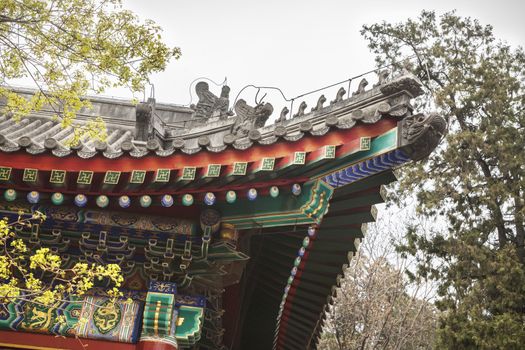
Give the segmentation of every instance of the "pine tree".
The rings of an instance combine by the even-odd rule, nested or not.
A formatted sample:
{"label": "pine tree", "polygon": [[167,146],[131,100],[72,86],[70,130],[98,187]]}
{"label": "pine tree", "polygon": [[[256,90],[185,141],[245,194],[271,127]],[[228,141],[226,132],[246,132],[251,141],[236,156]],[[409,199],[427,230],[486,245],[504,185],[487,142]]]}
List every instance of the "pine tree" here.
{"label": "pine tree", "polygon": [[[432,279],[438,282],[438,299],[436,304],[442,311],[438,335],[437,348],[450,349],[521,349],[525,343],[525,151],[525,54],[522,48],[515,48],[495,38],[491,25],[481,25],[477,20],[461,17],[452,11],[439,17],[433,12],[423,11],[417,19],[396,24],[382,23],[364,26],[362,32],[380,64],[392,64],[400,69],[409,69],[420,78],[428,93],[417,101],[418,107],[436,110],[447,119],[449,126],[448,134],[439,148],[427,159],[403,170],[398,193],[416,193],[419,215],[427,217],[439,217],[445,224],[437,224],[430,234],[422,234],[415,224],[406,233],[406,243],[397,248],[402,254],[415,256],[419,261],[415,277]],[[406,195],[396,199],[402,203]]]}

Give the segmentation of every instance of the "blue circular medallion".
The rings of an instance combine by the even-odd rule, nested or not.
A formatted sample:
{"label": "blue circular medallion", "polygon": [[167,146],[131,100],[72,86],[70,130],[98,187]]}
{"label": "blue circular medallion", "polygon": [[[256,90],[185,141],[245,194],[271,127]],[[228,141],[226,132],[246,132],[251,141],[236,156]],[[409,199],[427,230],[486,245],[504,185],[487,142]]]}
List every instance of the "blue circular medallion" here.
{"label": "blue circular medallion", "polygon": [[300,195],[302,190],[300,185],[296,183],[292,185],[292,191],[293,195],[298,196]]}
{"label": "blue circular medallion", "polygon": [[299,256],[302,257],[304,256],[305,252],[305,248],[303,247],[301,247],[298,253]]}
{"label": "blue circular medallion", "polygon": [[170,195],[163,195],[161,199],[161,202],[162,206],[166,207],[170,207],[174,204],[174,200],[172,196]]}
{"label": "blue circular medallion", "polygon": [[298,268],[294,266],[291,271],[291,276],[294,276],[295,278]]}
{"label": "blue circular medallion", "polygon": [[207,192],[204,198],[204,203],[211,206],[211,205],[215,204],[216,198],[216,196],[211,192]]}
{"label": "blue circular medallion", "polygon": [[129,196],[124,195],[119,197],[119,203],[120,207],[124,208],[128,208],[130,206],[131,202]]}
{"label": "blue circular medallion", "polygon": [[38,203],[40,198],[39,192],[36,191],[32,191],[27,194],[27,199],[29,203],[34,204]]}
{"label": "blue circular medallion", "polygon": [[257,197],[257,190],[254,188],[252,188],[248,190],[247,195],[247,196],[250,201],[254,201]]}
{"label": "blue circular medallion", "polygon": [[86,196],[82,194],[79,194],[75,196],[74,201],[75,205],[76,205],[79,207],[84,207],[87,203],[87,198]]}

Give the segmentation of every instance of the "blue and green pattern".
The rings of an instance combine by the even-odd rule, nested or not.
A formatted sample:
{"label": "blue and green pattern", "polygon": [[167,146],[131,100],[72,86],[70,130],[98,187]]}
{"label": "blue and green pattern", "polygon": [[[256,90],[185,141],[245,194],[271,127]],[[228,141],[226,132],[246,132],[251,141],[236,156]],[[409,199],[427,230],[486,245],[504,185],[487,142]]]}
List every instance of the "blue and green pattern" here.
{"label": "blue and green pattern", "polygon": [[93,296],[85,296],[81,313],[81,319],[87,320],[87,322],[82,322],[78,324],[76,332],[78,336],[83,337],[130,343],[136,342],[138,334],[138,326],[137,322],[140,322],[141,307],[138,301],[112,303],[108,298]]}
{"label": "blue and green pattern", "polygon": [[362,179],[403,164],[411,160],[400,148],[392,151],[347,167],[337,171],[322,178],[323,181],[329,184],[333,187],[340,187]]}

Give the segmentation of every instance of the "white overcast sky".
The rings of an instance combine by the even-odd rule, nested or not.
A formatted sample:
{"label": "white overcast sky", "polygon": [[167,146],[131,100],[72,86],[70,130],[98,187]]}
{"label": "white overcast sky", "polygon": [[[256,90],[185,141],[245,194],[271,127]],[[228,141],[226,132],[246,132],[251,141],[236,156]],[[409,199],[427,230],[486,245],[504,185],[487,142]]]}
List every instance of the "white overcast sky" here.
{"label": "white overcast sky", "polygon": [[[425,1],[407,0],[326,0],[322,1],[302,0],[281,1],[275,0],[258,1],[248,0],[124,0],[124,7],[134,11],[143,19],[152,19],[164,29],[163,38],[168,44],[178,46],[182,49],[182,58],[171,62],[165,72],[152,76],[157,101],[184,104],[189,104],[188,86],[194,79],[204,76],[221,83],[226,76],[232,91],[230,96],[232,100],[240,89],[247,84],[279,86],[288,96],[294,96],[356,75],[374,68],[373,55],[369,53],[366,43],[359,33],[361,26],[384,20],[398,23],[409,17],[415,17],[424,9],[432,9],[440,13],[456,9],[459,15],[477,18],[483,23],[493,25],[496,36],[514,45],[525,46],[525,0],[480,0],[476,1],[456,0]],[[107,93],[114,96],[131,97],[131,93],[123,89]],[[279,101],[273,101],[277,97],[269,94],[268,99],[279,107]],[[249,101],[253,101],[253,90],[244,97]],[[210,85],[211,91],[219,94],[220,88]]]}

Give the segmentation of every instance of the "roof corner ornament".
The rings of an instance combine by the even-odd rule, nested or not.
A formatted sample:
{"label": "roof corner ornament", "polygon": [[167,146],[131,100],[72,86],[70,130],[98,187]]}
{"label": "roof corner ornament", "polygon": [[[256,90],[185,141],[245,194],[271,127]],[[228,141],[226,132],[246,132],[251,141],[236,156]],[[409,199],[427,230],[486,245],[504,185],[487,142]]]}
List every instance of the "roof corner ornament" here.
{"label": "roof corner ornament", "polygon": [[345,94],[346,94],[346,91],[342,86],[338,91],[336,95],[336,96],[335,100],[331,101],[330,104],[331,105],[337,104],[338,103],[342,101]]}
{"label": "roof corner ornament", "polygon": [[436,113],[432,113],[428,115],[418,114],[407,117],[398,123],[399,145],[410,158],[415,161],[420,160],[428,156],[438,145],[447,131],[447,124],[444,118]]}
{"label": "roof corner ornament", "polygon": [[400,92],[405,91],[409,93],[412,98],[422,95],[424,92],[422,84],[414,75],[408,73],[405,75],[403,75],[382,84],[379,88],[381,92],[385,95],[391,95]]}
{"label": "roof corner ornament", "polygon": [[365,92],[365,89],[368,84],[368,80],[367,82],[366,78],[363,78],[360,82],[358,86],[357,92],[356,90],[352,95],[354,95],[353,96],[361,94]]}
{"label": "roof corner ornament", "polygon": [[226,85],[223,86],[219,97],[210,92],[208,83],[201,81],[196,84],[195,89],[197,95],[199,99],[198,103],[194,106],[195,112],[195,118],[200,119],[207,119],[213,117],[219,117],[219,119],[225,119],[233,114],[229,110],[229,98],[230,88]]}
{"label": "roof corner ornament", "polygon": [[289,109],[285,106],[281,111],[280,116],[276,121],[277,124],[281,124],[285,122],[287,118],[286,117],[289,112]]}
{"label": "roof corner ornament", "polygon": [[326,101],[326,97],[323,95],[321,95],[318,100],[316,106],[311,109],[312,112],[321,110],[323,107],[323,105]]}
{"label": "roof corner ornament", "polygon": [[273,112],[273,106],[269,103],[260,103],[254,107],[248,105],[245,100],[239,98],[234,107],[236,114],[236,120],[232,127],[232,134],[238,137],[242,137],[247,136],[250,131],[263,127],[270,116]]}
{"label": "roof corner ornament", "polygon": [[144,102],[137,104],[136,109],[135,137],[135,140],[142,141],[147,141],[153,139],[154,135],[153,120],[154,109],[155,103],[155,99],[150,98],[147,102]]}
{"label": "roof corner ornament", "polygon": [[302,101],[298,108],[298,112],[292,117],[296,118],[294,117],[300,117],[304,115],[307,107],[307,105],[305,101]]}

